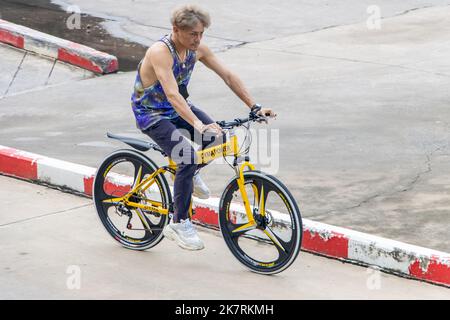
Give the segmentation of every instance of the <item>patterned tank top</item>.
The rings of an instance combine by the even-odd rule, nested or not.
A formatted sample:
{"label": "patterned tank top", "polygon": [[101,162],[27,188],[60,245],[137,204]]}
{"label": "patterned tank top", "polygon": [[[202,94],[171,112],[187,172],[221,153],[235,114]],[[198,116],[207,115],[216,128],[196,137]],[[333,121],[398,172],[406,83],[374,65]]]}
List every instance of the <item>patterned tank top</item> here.
{"label": "patterned tank top", "polygon": [[[159,81],[150,86],[145,88],[142,83],[139,70],[142,63],[142,59],[137,68],[137,74],[134,86],[134,91],[131,98],[132,109],[135,115],[137,127],[142,130],[144,130],[155,124],[162,119],[167,119],[171,120],[179,116],[168,100]],[[181,62],[176,52],[174,44],[169,35],[166,35],[159,40],[165,43],[169,49],[173,57],[173,65],[172,69],[179,88],[181,86],[187,87],[196,61],[196,56],[195,51],[188,50],[185,61]]]}

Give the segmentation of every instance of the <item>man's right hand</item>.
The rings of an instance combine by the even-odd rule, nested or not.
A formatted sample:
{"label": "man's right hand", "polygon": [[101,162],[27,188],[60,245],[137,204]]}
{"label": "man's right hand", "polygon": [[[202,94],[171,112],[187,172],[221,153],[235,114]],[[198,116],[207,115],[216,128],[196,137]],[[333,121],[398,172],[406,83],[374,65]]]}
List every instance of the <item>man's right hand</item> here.
{"label": "man's right hand", "polygon": [[215,135],[219,135],[223,133],[223,131],[221,127],[216,123],[215,122],[207,125],[202,124],[204,125],[198,130],[203,134],[206,132],[211,132],[217,134]]}

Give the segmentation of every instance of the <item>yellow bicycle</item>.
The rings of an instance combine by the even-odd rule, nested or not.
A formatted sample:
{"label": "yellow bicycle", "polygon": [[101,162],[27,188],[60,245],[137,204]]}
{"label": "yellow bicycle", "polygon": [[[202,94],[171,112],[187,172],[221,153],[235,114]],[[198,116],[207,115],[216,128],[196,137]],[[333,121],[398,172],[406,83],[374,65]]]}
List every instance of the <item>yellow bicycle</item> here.
{"label": "yellow bicycle", "polygon": [[[249,135],[250,123],[261,122],[264,118],[251,111],[249,117],[228,122],[222,121],[217,122],[227,134],[227,142],[197,152],[198,159],[204,164],[220,157],[234,157],[232,166],[236,174],[227,185],[222,195],[219,206],[219,224],[224,240],[235,257],[244,265],[254,272],[265,274],[274,274],[283,271],[293,263],[300,251],[302,239],[302,218],[296,202],[286,186],[273,176],[259,171],[250,163],[249,156],[250,143],[245,147],[240,146],[235,131],[236,126],[246,128],[245,141]],[[155,246],[163,239],[162,229],[169,223],[173,209],[172,193],[164,173],[175,175],[177,166],[163,151],[159,146],[151,142],[128,137],[119,136],[108,133],[108,137],[120,140],[137,150],[125,149],[117,150],[106,157],[96,172],[93,190],[93,197],[100,220],[110,235],[126,248],[137,250],[145,250]],[[142,153],[151,149],[157,151],[168,158],[168,165],[159,167],[152,160]],[[191,204],[190,216],[195,215]]]}

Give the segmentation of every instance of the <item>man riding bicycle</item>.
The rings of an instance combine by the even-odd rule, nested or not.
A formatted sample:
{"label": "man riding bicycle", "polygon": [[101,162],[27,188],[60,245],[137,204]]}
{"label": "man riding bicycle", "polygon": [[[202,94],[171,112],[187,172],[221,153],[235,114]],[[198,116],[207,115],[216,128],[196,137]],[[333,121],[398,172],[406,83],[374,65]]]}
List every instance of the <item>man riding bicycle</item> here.
{"label": "man riding bicycle", "polygon": [[[172,222],[163,229],[164,237],[176,241],[180,247],[190,250],[199,250],[204,248],[204,244],[196,232],[189,218],[189,209],[192,194],[200,198],[209,198],[209,190],[198,174],[198,170],[202,165],[197,164],[194,150],[181,131],[188,132],[187,137],[193,141],[195,133],[202,136],[201,146],[202,150],[209,145],[222,142],[222,130],[207,114],[195,106],[188,99],[187,86],[195,64],[198,60],[218,74],[236,95],[251,109],[260,109],[259,114],[272,117],[276,115],[268,108],[261,109],[254,101],[238,76],[225,67],[208,47],[200,43],[205,29],[210,26],[210,15],[195,5],[184,5],[173,12],[171,17],[172,33],[165,36],[151,46],[138,66],[137,75],[132,96],[132,107],[138,128],[158,144],[168,156],[174,160],[177,166],[174,184],[174,214]],[[214,134],[214,137],[206,138],[207,133]]]}

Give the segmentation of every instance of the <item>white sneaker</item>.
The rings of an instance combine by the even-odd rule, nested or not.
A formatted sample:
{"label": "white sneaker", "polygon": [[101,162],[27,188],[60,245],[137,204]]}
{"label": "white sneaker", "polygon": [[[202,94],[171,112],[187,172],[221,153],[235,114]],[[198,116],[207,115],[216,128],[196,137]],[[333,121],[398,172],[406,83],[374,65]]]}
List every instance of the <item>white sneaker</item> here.
{"label": "white sneaker", "polygon": [[193,196],[197,197],[201,199],[208,199],[210,195],[210,191],[206,184],[205,183],[201,178],[199,174],[200,173],[198,173],[194,175],[193,182]]}
{"label": "white sneaker", "polygon": [[199,237],[193,225],[189,219],[181,220],[180,224],[171,222],[163,229],[163,235],[170,240],[174,240],[181,248],[189,250],[200,250],[204,248],[203,241]]}

